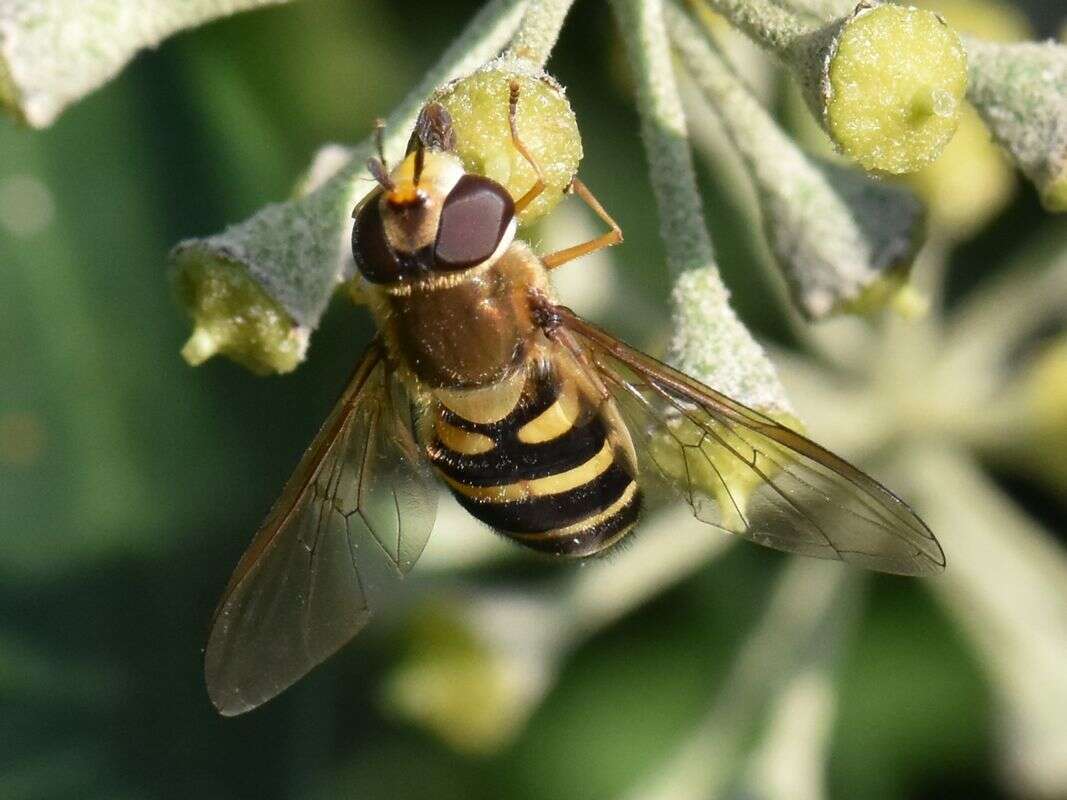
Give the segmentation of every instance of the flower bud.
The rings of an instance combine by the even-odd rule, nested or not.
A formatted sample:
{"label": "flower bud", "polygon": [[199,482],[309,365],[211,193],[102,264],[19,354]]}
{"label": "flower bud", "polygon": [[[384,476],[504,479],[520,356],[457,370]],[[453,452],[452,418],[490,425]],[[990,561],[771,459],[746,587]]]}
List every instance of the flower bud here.
{"label": "flower bud", "polygon": [[955,132],[967,84],[967,57],[958,35],[936,13],[893,5],[871,6],[863,2],[852,15],[810,35],[799,37],[792,49],[792,61],[799,71],[809,104],[840,150],[867,169],[897,174],[912,172],[936,160]]}
{"label": "flower bud", "polygon": [[535,596],[492,592],[444,600],[438,597],[430,607],[417,609],[406,632],[407,653],[386,684],[384,701],[392,711],[433,732],[457,751],[477,754],[498,750],[514,737],[542,699],[554,674],[558,651],[559,608]]}
{"label": "flower bud", "polygon": [[181,352],[187,363],[196,367],[215,354],[223,354],[257,374],[290,372],[304,359],[310,330],[296,324],[289,315],[254,282],[242,266],[221,260],[211,261],[196,259],[180,264],[175,277],[179,298],[193,320],[193,332]]}
{"label": "flower bud", "polygon": [[576,172],[583,153],[581,138],[576,119],[563,88],[549,75],[525,60],[501,58],[441,89],[432,99],[442,104],[450,112],[456,134],[457,150],[468,171],[484,175],[504,185],[515,199],[522,197],[534,184],[537,176],[533,166],[514,145],[509,123],[509,96],[512,82],[517,82],[519,89],[516,126],[520,139],[543,172],[546,189],[518,215],[520,224],[527,225],[547,214],[560,201]]}

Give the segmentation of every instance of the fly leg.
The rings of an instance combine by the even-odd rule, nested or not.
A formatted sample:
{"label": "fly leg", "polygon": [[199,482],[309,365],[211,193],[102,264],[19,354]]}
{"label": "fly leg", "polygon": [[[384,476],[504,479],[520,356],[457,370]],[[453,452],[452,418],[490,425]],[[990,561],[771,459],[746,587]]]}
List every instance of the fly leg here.
{"label": "fly leg", "polygon": [[572,260],[619,243],[623,241],[622,230],[582,181],[575,176],[568,187],[568,193],[576,194],[610,227],[609,231],[586,242],[557,251],[541,257],[542,265],[551,270]]}
{"label": "fly leg", "polygon": [[520,91],[520,84],[516,79],[510,82],[508,122],[513,145],[534,170],[537,176],[536,181],[524,195],[516,201],[515,208],[516,214],[520,212],[538,197],[546,187],[543,171],[521,139],[517,130],[517,107]]}

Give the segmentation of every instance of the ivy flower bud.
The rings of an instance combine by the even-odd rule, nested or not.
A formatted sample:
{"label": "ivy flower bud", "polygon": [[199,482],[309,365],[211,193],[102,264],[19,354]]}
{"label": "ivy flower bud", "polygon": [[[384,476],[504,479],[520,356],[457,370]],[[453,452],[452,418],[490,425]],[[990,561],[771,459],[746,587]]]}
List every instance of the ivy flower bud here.
{"label": "ivy flower bud", "polygon": [[305,357],[310,332],[308,328],[296,324],[288,314],[258,286],[239,265],[222,262],[210,265],[203,261],[193,261],[175,275],[179,298],[193,320],[193,332],[180,353],[190,366],[197,366],[217,354],[225,355],[256,374],[285,373],[293,370]]}
{"label": "ivy flower bud", "polygon": [[[171,253],[179,296],[197,325],[182,354],[190,364],[199,364],[217,352],[229,355],[256,372],[289,371],[302,361],[310,332],[316,328],[337,287],[350,275],[352,210],[373,184],[364,162],[376,152],[371,138],[354,148],[333,147],[323,152],[298,186],[295,198],[264,207],[253,216],[214,235],[180,242]],[[431,71],[388,118],[383,144],[387,158],[394,163],[402,155],[419,111],[439,85],[476,68],[507,45],[519,23],[524,5],[514,0],[491,0],[472,20]]]}
{"label": "ivy flower bud", "polygon": [[852,14],[823,25],[809,8],[798,12],[771,0],[706,0],[714,8],[772,52],[793,72],[802,87],[809,107],[834,142],[837,149],[869,170],[898,174],[912,172],[934,161],[954,135],[967,83],[966,53],[957,34],[935,13],[914,8],[861,2]]}
{"label": "ivy flower bud", "polygon": [[468,171],[487,176],[504,185],[517,200],[536,183],[537,175],[532,165],[514,145],[509,124],[509,96],[511,84],[517,81],[519,92],[515,125],[522,142],[543,171],[546,189],[518,215],[520,224],[527,225],[546,215],[559,203],[576,172],[583,153],[577,122],[564,90],[551,76],[524,59],[504,57],[493,61],[469,76],[457,80],[435,94],[433,99],[446,107],[452,117],[458,153]]}
{"label": "ivy flower bud", "polygon": [[812,35],[800,38],[792,49],[792,62],[798,69],[808,103],[842,153],[859,162],[866,169],[898,174],[912,172],[936,160],[955,133],[967,83],[966,55],[958,36],[936,13],[891,5],[873,7],[862,2],[853,14]]}
{"label": "ivy flower bud", "polygon": [[384,702],[391,711],[431,731],[456,750],[479,755],[497,750],[513,738],[544,696],[554,675],[560,647],[559,608],[535,596],[489,593],[434,601],[432,607],[418,609],[405,632],[407,652],[390,676],[385,687]]}

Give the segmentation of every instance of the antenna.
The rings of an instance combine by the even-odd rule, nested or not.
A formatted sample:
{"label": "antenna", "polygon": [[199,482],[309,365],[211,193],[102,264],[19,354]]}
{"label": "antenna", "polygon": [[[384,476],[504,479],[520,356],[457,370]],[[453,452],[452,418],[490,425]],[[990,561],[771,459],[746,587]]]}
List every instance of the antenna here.
{"label": "antenna", "polygon": [[385,189],[392,191],[395,187],[395,183],[389,175],[383,162],[378,157],[372,157],[367,160],[366,165],[373,178]]}
{"label": "antenna", "polygon": [[388,172],[388,163],[384,153],[384,138],[385,120],[381,118],[376,118],[375,123],[375,140],[378,157],[385,171]]}
{"label": "antenna", "polygon": [[367,160],[366,165],[368,170],[376,181],[386,190],[391,190],[395,189],[395,183],[390,176],[384,150],[383,134],[385,126],[385,121],[379,117],[375,122],[375,141],[378,155]]}

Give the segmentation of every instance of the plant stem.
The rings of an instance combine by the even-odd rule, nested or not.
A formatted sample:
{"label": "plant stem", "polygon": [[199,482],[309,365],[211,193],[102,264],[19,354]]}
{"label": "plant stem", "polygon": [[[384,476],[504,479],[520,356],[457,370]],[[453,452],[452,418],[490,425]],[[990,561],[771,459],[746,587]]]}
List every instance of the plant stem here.
{"label": "plant stem", "polygon": [[660,0],[615,0],[614,4],[628,49],[636,81],[637,104],[652,186],[661,223],[661,235],[666,249],[668,266],[675,277],[690,269],[709,267],[716,268],[713,246],[704,221],[702,202],[698,191],[684,111],[673,71],[672,58]]}
{"label": "plant stem", "polygon": [[557,40],[565,18],[574,0],[532,0],[529,5],[516,34],[511,44],[505,54],[505,58],[523,59],[543,68],[546,63]]}
{"label": "plant stem", "polygon": [[755,40],[781,57],[785,58],[798,36],[808,33],[816,27],[788,9],[770,0],[706,0],[707,4],[724,16],[733,24]]}
{"label": "plant stem", "polygon": [[669,269],[675,279],[673,302],[674,335],[668,358],[680,369],[744,403],[770,413],[793,414],[773,366],[729,305],[729,295],[717,268],[713,246],[703,217],[703,205],[698,191],[684,111],[673,71],[670,45],[665,26],[662,0],[614,0],[613,4],[620,23],[634,73],[641,130]]}

